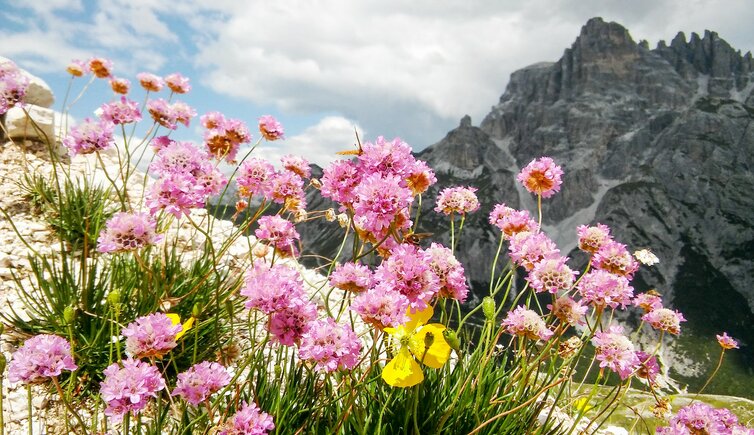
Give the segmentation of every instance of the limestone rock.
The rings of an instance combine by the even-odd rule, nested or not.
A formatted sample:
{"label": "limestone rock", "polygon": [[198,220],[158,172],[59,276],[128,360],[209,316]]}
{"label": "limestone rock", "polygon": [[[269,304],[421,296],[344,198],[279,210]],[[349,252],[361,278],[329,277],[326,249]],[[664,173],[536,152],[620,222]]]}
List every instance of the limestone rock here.
{"label": "limestone rock", "polygon": [[[39,142],[54,141],[55,135],[54,111],[50,109],[34,105],[27,104],[24,108],[16,107],[11,108],[5,115],[5,125],[8,133],[8,137],[12,139],[23,139],[39,141]],[[27,118],[26,111],[29,115]]]}

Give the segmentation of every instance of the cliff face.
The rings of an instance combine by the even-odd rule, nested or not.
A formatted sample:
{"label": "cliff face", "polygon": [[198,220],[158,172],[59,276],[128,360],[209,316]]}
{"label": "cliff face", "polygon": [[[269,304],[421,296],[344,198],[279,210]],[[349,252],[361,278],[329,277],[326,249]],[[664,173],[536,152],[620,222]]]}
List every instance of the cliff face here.
{"label": "cliff face", "polygon": [[[754,254],[754,124],[754,62],[750,53],[742,55],[712,31],[686,38],[681,32],[668,46],[662,41],[651,51],[645,42],[635,43],[624,27],[595,17],[584,26],[579,36],[558,62],[535,64],[513,73],[504,94],[477,128],[466,118],[442,140],[419,154],[437,171],[440,182],[432,193],[449,184],[476,185],[484,208],[466,224],[462,252],[471,252],[463,260],[474,283],[486,282],[487,266],[497,247],[497,233],[486,222],[486,214],[497,201],[535,211],[534,198],[513,183],[516,172],[538,156],[551,156],[566,170],[561,192],[544,203],[545,229],[576,262],[583,259],[576,251],[576,225],[600,222],[610,226],[617,239],[634,249],[649,247],[658,255],[662,263],[638,274],[635,283],[638,292],[656,286],[668,304],[684,311],[688,319],[683,336],[673,347],[677,375],[684,380],[703,375],[718,349],[697,344],[725,330],[747,343],[754,343]],[[754,351],[747,345],[735,356],[744,367],[742,374],[751,374]],[[448,225],[427,210],[424,227],[443,231]],[[704,364],[680,364],[692,355]]]}

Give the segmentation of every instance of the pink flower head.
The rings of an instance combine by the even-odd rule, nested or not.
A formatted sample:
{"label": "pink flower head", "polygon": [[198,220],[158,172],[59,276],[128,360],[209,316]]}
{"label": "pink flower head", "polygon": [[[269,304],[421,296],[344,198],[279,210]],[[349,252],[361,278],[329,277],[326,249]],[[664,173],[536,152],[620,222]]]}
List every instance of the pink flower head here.
{"label": "pink flower head", "polygon": [[171,173],[164,175],[155,182],[148,191],[146,198],[146,205],[149,207],[151,215],[163,209],[177,218],[183,215],[189,215],[191,209],[204,207],[206,196],[203,191],[199,189],[197,182],[197,178],[188,173]]}
{"label": "pink flower head", "polygon": [[113,65],[112,61],[108,59],[99,57],[94,57],[88,60],[88,69],[98,78],[108,78],[112,75],[112,71]]}
{"label": "pink flower head", "polygon": [[581,250],[592,254],[596,253],[603,245],[611,241],[610,233],[610,229],[605,225],[598,223],[596,225],[590,227],[583,225],[577,227],[578,241],[578,245]]}
{"label": "pink flower head", "polygon": [[349,160],[336,160],[323,170],[323,175],[320,180],[322,185],[320,191],[323,197],[331,199],[341,205],[341,211],[350,207],[356,198],[355,193],[356,188],[361,181],[363,174],[354,162]]}
{"label": "pink flower head", "polygon": [[150,397],[157,397],[157,392],[163,390],[166,386],[165,381],[156,367],[140,360],[129,358],[121,362],[122,367],[117,363],[113,363],[104,370],[105,379],[100,384],[100,396],[108,404],[104,414],[112,418],[114,422],[119,422],[126,413],[137,414],[145,408]]}
{"label": "pink flower head", "polygon": [[140,121],[142,118],[139,108],[138,103],[128,99],[123,95],[120,100],[105,104],[101,106],[102,112],[102,119],[112,122],[114,124],[126,124]]}
{"label": "pink flower head", "polygon": [[651,384],[655,383],[657,376],[660,372],[660,368],[656,358],[648,353],[641,351],[636,351],[636,356],[639,362],[639,366],[636,374],[639,378],[646,379]]}
{"label": "pink flower head", "polygon": [[225,118],[223,114],[217,111],[213,111],[205,114],[200,117],[200,122],[203,127],[208,130],[220,128],[225,122]]}
{"label": "pink flower head", "polygon": [[176,121],[176,115],[175,115],[171,105],[164,99],[160,98],[161,99],[151,100],[147,103],[147,109],[155,122],[171,130],[175,130],[177,128]]}
{"label": "pink flower head", "polygon": [[332,372],[338,370],[349,370],[356,366],[359,359],[362,344],[358,337],[349,326],[337,323],[328,316],[325,320],[314,320],[302,337],[299,349],[299,356],[302,360],[314,362],[316,371]]}
{"label": "pink flower head", "polygon": [[386,141],[383,136],[379,136],[374,143],[368,142],[364,143],[362,147],[362,151],[358,158],[361,167],[366,175],[375,174],[379,174],[386,177],[392,175],[396,176],[402,180],[406,179],[413,170],[413,163],[415,159],[411,153],[411,147],[399,138],[395,138],[391,141]]}
{"label": "pink flower head", "polygon": [[615,275],[606,271],[597,269],[593,269],[581,278],[577,287],[584,301],[601,308],[608,306],[615,308],[619,305],[623,307],[630,304],[633,293],[633,288],[626,277],[619,275]]}
{"label": "pink flower head", "polygon": [[396,291],[407,297],[412,311],[419,311],[425,309],[439,290],[439,280],[430,267],[431,260],[425,252],[412,245],[404,244],[396,247],[391,251],[391,255],[380,264],[375,272],[375,281],[390,285]]}
{"label": "pink flower head", "polygon": [[204,142],[211,156],[217,159],[225,159],[229,162],[233,163],[240,147],[241,143],[249,143],[251,140],[251,135],[245,123],[239,120],[233,119],[222,119],[222,123],[215,128],[207,129],[204,134]]}
{"label": "pink flower head", "polygon": [[124,95],[129,93],[130,88],[130,81],[124,78],[116,78],[114,77],[110,79],[109,83],[113,92]]}
{"label": "pink flower head", "polygon": [[354,218],[361,228],[372,233],[378,233],[389,228],[401,211],[407,208],[412,199],[411,191],[407,188],[402,186],[400,178],[394,175],[381,176],[380,174],[374,173],[364,178],[354,191],[355,199],[353,204],[354,210]]}
{"label": "pink flower head", "polygon": [[209,399],[210,396],[229,384],[232,379],[226,368],[218,363],[205,361],[194,365],[184,372],[178,374],[177,379],[176,386],[172,393],[173,396],[182,396],[186,401],[195,406]]}
{"label": "pink flower head", "polygon": [[535,312],[522,305],[511,311],[509,311],[507,316],[502,323],[508,334],[523,336],[535,340],[547,341],[554,333],[548,329],[544,320]]}
{"label": "pink flower head", "polygon": [[72,60],[66,68],[66,71],[74,77],[80,77],[89,72],[88,66],[86,62],[79,60]]}
{"label": "pink flower head", "polygon": [[444,188],[440,193],[439,193],[434,210],[439,213],[443,213],[449,215],[454,213],[461,214],[471,213],[479,209],[480,205],[475,193],[477,189],[473,187],[459,187]]}
{"label": "pink flower head", "polygon": [[165,83],[171,91],[175,93],[180,94],[188,93],[191,89],[188,78],[183,76],[179,73],[168,74],[164,79]]}
{"label": "pink flower head", "polygon": [[157,152],[156,156],[149,168],[151,172],[160,176],[175,174],[185,174],[194,175],[201,171],[206,163],[207,156],[189,142],[184,142],[170,141],[170,143]]}
{"label": "pink flower head", "polygon": [[6,113],[10,108],[23,103],[29,84],[29,80],[17,67],[14,62],[8,61],[0,65],[0,115]]}
{"label": "pink flower head", "polygon": [[309,330],[312,321],[316,320],[317,314],[317,308],[315,304],[308,300],[302,297],[292,297],[287,301],[287,305],[280,309],[270,314],[268,329],[270,333],[276,341],[283,345],[290,346],[299,343],[303,335]]}
{"label": "pink flower head", "polygon": [[549,292],[556,295],[559,290],[568,290],[573,284],[578,272],[574,271],[566,265],[567,257],[557,256],[552,256],[543,259],[536,263],[526,279],[537,292]]}
{"label": "pink flower head", "polygon": [[189,128],[191,118],[195,117],[198,113],[192,107],[185,103],[181,101],[176,101],[172,104],[171,109],[175,118],[176,122],[180,123]]}
{"label": "pink flower head", "polygon": [[273,141],[285,138],[284,137],[284,131],[283,127],[273,116],[269,115],[265,115],[259,118],[259,130],[263,137],[268,141]]}
{"label": "pink flower head", "polygon": [[602,245],[593,257],[593,266],[597,269],[605,270],[614,274],[624,276],[630,280],[638,269],[638,263],[628,251],[625,245],[612,241]]}
{"label": "pink flower head", "polygon": [[494,208],[490,215],[489,223],[496,226],[502,231],[504,239],[511,239],[517,234],[527,232],[534,233],[539,232],[539,224],[535,220],[531,218],[528,211],[522,210],[516,210],[499,203]]}
{"label": "pink flower head", "polygon": [[248,198],[255,195],[268,195],[270,186],[270,180],[273,176],[275,172],[274,167],[267,161],[263,159],[254,157],[245,161],[240,165],[236,179],[239,197],[244,198]]}
{"label": "pink flower head", "polygon": [[246,273],[244,285],[240,291],[241,295],[247,297],[245,304],[246,309],[257,309],[267,314],[280,310],[289,305],[289,301],[293,298],[304,298],[304,293],[302,279],[299,272],[291,267],[278,263],[270,266],[262,261],[256,261],[253,267]]}
{"label": "pink flower head", "polygon": [[171,145],[177,142],[173,140],[167,136],[163,135],[164,136],[158,136],[153,139],[150,143],[152,146],[155,153],[157,153],[170,145]]}
{"label": "pink flower head", "polygon": [[556,245],[546,234],[538,232],[534,233],[528,232],[521,232],[516,234],[511,238],[509,246],[509,253],[512,260],[518,265],[523,267],[529,271],[533,270],[536,263],[540,262],[542,259],[554,256],[558,256],[560,252]]}
{"label": "pink flower head", "polygon": [[291,222],[277,215],[262,216],[258,221],[260,227],[254,232],[257,239],[266,241],[277,249],[283,256],[293,256],[297,255],[297,250],[296,246],[300,238],[299,234]]}
{"label": "pink flower head", "polygon": [[416,160],[409,169],[409,173],[407,177],[407,185],[415,196],[425,192],[430,186],[434,185],[437,181],[434,171],[422,160]]}
{"label": "pink flower head", "polygon": [[720,345],[724,350],[733,349],[738,349],[739,345],[738,341],[728,335],[726,331],[721,335],[716,335],[717,340]]}
{"label": "pink flower head", "polygon": [[301,156],[289,155],[285,155],[280,160],[283,165],[284,169],[293,173],[297,175],[303,179],[310,178],[311,174],[311,170],[309,162]]}
{"label": "pink flower head", "polygon": [[162,78],[156,75],[149,73],[143,72],[136,75],[142,88],[149,92],[159,92],[165,84]]}
{"label": "pink flower head", "polygon": [[466,283],[465,271],[462,264],[457,260],[450,249],[437,243],[433,243],[425,252],[429,259],[429,265],[431,270],[438,278],[440,287],[439,294],[442,297],[453,299],[463,302],[466,300],[469,288]]}
{"label": "pink flower head", "polygon": [[249,404],[243,402],[241,409],[237,412],[219,433],[218,435],[263,435],[268,433],[275,428],[272,417],[268,414],[260,410],[255,403]]}
{"label": "pink flower head", "polygon": [[649,290],[648,292],[637,294],[633,301],[633,305],[642,308],[645,313],[662,308],[663,307],[661,295],[653,290]]}
{"label": "pink flower head", "polygon": [[518,174],[517,178],[530,193],[540,195],[544,198],[549,198],[559,191],[562,183],[562,178],[563,172],[560,166],[556,165],[552,158],[546,157],[542,157],[531,162]]}
{"label": "pink flower head", "polygon": [[754,431],[738,424],[738,418],[729,410],[725,408],[716,409],[709,405],[701,402],[695,402],[680,409],[676,415],[669,422],[669,426],[661,427],[657,427],[656,434],[678,435],[683,434],[718,434],[751,435]]}
{"label": "pink flower head", "polygon": [[607,367],[619,374],[622,380],[626,379],[639,367],[640,363],[632,343],[623,333],[623,329],[621,326],[613,325],[607,331],[601,332],[597,332],[592,340],[592,342],[596,348],[596,358],[600,363],[601,368]]}
{"label": "pink flower head", "polygon": [[59,376],[63,370],[73,371],[78,368],[73,359],[69,342],[63,338],[55,335],[42,334],[33,337],[25,341],[23,345],[14,353],[8,367],[8,380],[12,383],[21,382],[25,384],[39,383],[49,378]]}
{"label": "pink flower head", "polygon": [[161,235],[156,234],[156,223],[147,213],[131,213],[119,212],[107,221],[105,230],[100,235],[98,239],[98,251],[104,253],[109,253],[131,251],[139,249],[159,242],[163,239]]}
{"label": "pink flower head", "polygon": [[653,328],[676,335],[680,335],[680,323],[686,320],[680,311],[674,311],[667,308],[660,308],[651,311],[642,316],[642,320],[650,324]]}
{"label": "pink flower head", "polygon": [[381,330],[387,327],[396,327],[403,324],[408,321],[407,311],[409,307],[409,300],[402,294],[397,291],[393,290],[389,284],[378,284],[378,285],[355,297],[351,304],[350,309],[360,315],[363,321],[372,325]]}
{"label": "pink flower head", "polygon": [[372,287],[373,283],[373,273],[366,265],[350,262],[338,264],[332,273],[329,278],[329,283],[334,287],[347,291],[358,293],[362,292]]}
{"label": "pink flower head", "polygon": [[113,134],[114,124],[102,119],[96,121],[86,118],[82,123],[72,128],[68,136],[63,140],[63,144],[67,147],[72,154],[88,154],[103,150],[108,148],[114,144]]}
{"label": "pink flower head", "polygon": [[306,201],[303,186],[303,180],[297,175],[289,171],[283,171],[279,172],[274,172],[268,180],[268,189],[267,196],[273,201],[280,204],[285,204],[287,209],[292,210],[305,209]]}
{"label": "pink flower head", "polygon": [[170,318],[163,313],[154,313],[149,315],[140,317],[136,319],[125,327],[121,333],[126,339],[125,349],[127,354],[135,358],[152,357],[160,358],[171,350],[177,345],[176,341],[176,337],[182,330],[182,324],[174,324]]}
{"label": "pink flower head", "polygon": [[550,309],[554,316],[565,324],[574,326],[578,324],[584,324],[583,319],[588,308],[587,306],[583,305],[581,301],[577,301],[567,296],[562,296],[555,300],[553,304],[548,304],[546,308]]}

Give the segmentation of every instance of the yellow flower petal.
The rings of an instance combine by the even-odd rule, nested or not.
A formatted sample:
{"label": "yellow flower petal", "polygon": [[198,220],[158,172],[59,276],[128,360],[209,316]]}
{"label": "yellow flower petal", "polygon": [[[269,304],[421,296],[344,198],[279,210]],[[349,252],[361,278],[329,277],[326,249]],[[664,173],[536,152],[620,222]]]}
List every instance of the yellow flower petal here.
{"label": "yellow flower petal", "polygon": [[411,313],[410,308],[408,313],[409,317],[409,321],[405,325],[406,330],[410,332],[414,331],[418,326],[425,324],[430,320],[433,315],[433,311],[432,306],[428,306],[424,310]]}
{"label": "yellow flower petal", "polygon": [[[411,338],[409,344],[410,349],[414,356],[425,365],[434,368],[440,368],[446,363],[450,356],[451,348],[445,340],[443,334],[446,327],[441,324],[435,323],[433,324],[425,325],[415,332]],[[425,355],[425,338],[428,333],[432,333],[434,337],[431,346],[427,349]]]}
{"label": "yellow flower petal", "polygon": [[[195,318],[192,316],[185,322],[181,325],[183,330],[176,334],[176,340],[180,339],[193,325]],[[177,325],[181,323],[179,315],[174,313],[166,313],[165,315],[170,319],[173,325]]]}
{"label": "yellow flower petal", "polygon": [[395,387],[411,387],[423,381],[424,377],[421,368],[407,349],[403,348],[383,369],[381,376],[386,383]]}

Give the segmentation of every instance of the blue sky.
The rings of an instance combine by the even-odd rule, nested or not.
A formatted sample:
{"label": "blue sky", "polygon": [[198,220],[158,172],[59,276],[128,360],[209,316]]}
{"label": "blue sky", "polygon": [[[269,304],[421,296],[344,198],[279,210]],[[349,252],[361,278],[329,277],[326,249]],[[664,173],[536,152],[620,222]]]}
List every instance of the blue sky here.
{"label": "blue sky", "polygon": [[[511,72],[534,62],[557,60],[590,17],[597,16],[624,24],[636,40],[647,39],[653,47],[659,39],[670,40],[680,29],[688,34],[711,29],[743,52],[754,49],[754,10],[748,1],[673,1],[669,0],[603,1],[389,0],[206,1],[114,0],[4,0],[0,13],[3,24],[2,54],[48,82],[57,96],[58,111],[70,77],[63,71],[70,60],[103,56],[115,61],[115,75],[129,79],[136,85],[135,74],[145,71],[163,75],[178,71],[191,78],[193,91],[181,98],[202,114],[212,110],[246,121],[254,132],[259,115],[274,114],[285,126],[288,139],[260,150],[271,158],[288,153],[301,154],[322,165],[335,157],[333,152],[351,147],[356,128],[367,141],[379,135],[404,138],[416,151],[438,141],[468,113],[477,125],[502,95]],[[105,82],[97,82],[71,112],[81,120],[112,96]],[[175,134],[181,139],[200,141],[199,120]]]}

